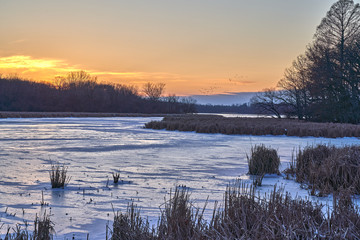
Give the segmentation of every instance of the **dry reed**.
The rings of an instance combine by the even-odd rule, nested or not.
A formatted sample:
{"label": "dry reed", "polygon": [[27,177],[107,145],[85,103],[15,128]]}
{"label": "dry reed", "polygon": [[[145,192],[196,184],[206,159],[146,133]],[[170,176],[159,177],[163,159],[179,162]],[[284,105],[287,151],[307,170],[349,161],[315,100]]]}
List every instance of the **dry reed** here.
{"label": "dry reed", "polygon": [[[165,202],[158,224],[157,228],[150,228],[148,220],[142,217],[138,208],[134,203],[129,204],[127,210],[124,214],[120,212],[115,213],[110,240],[127,239],[141,240],[190,239],[196,240],[215,239],[257,239],[261,240],[270,239],[360,239],[360,216],[359,209],[353,204],[350,191],[344,191],[334,194],[334,209],[327,215],[322,212],[323,206],[310,201],[297,198],[293,199],[281,189],[274,189],[271,193],[262,197],[256,192],[254,187],[240,182],[227,187],[224,197],[223,205],[215,205],[211,220],[207,222],[203,216],[205,206],[201,211],[192,204],[188,190],[177,188],[169,200]],[[44,215],[43,219],[36,218],[34,234],[32,236],[26,229],[22,230],[20,226],[13,229],[14,233],[7,233],[5,239],[12,240],[16,239],[29,240],[52,239],[53,225],[48,216]]]}
{"label": "dry reed", "polygon": [[[156,229],[149,229],[147,221],[143,221],[139,214],[135,215],[134,204],[130,207],[125,215],[119,214],[115,217],[114,226],[123,238],[111,238],[115,239],[221,239],[327,239],[360,239],[360,217],[359,210],[353,205],[350,194],[339,194],[334,196],[334,210],[327,217],[322,210],[323,206],[300,198],[292,199],[289,194],[285,194],[282,189],[275,189],[268,195],[262,198],[256,193],[254,187],[241,183],[232,186],[228,186],[225,193],[223,206],[215,206],[212,218],[210,222],[205,221],[203,217],[204,208],[201,212],[191,204],[188,191],[176,189],[174,195],[166,202]],[[120,232],[118,226],[122,226]],[[122,216],[121,221],[117,220]]]}
{"label": "dry reed", "polygon": [[255,145],[255,146],[251,148],[251,155],[250,157],[247,155],[249,171],[249,174],[253,175],[274,174],[279,174],[280,159],[278,155],[276,150],[265,146],[266,145],[260,144],[262,145]]}
{"label": "dry reed", "polygon": [[112,173],[113,179],[113,181],[116,185],[119,181],[120,177],[120,173],[118,172],[116,173]]}
{"label": "dry reed", "polygon": [[337,148],[333,146],[318,145],[316,146],[310,146],[298,151],[296,162],[296,181],[302,183],[308,184],[312,195],[316,194],[320,196],[334,192],[338,192],[344,190],[349,191],[354,194],[360,194],[360,147],[358,146],[345,147]]}
{"label": "dry reed", "polygon": [[323,123],[309,122],[293,119],[258,118],[229,118],[213,115],[194,115],[167,116],[161,121],[152,121],[146,124],[145,123],[145,128],[156,129],[176,130],[181,131],[194,131],[198,133],[218,133],[227,134],[250,135],[281,135],[305,137],[305,136],[322,137],[334,138],[341,137],[360,137],[360,125],[335,123]]}
{"label": "dry reed", "polygon": [[[50,219],[49,214],[48,216],[45,211],[43,218],[42,219],[36,215],[36,217],[34,223],[34,230],[31,234],[28,229],[28,225],[25,221],[25,228],[23,228],[19,225],[17,225],[14,229],[8,228],[6,235],[5,234],[4,240],[49,240],[53,239],[54,227],[54,225]],[[12,229],[12,233],[10,232]]]}
{"label": "dry reed", "polygon": [[51,169],[49,172],[52,188],[64,188],[66,184],[70,181],[71,177],[67,176],[67,168],[63,165],[55,164],[57,165],[53,164],[51,165]]}
{"label": "dry reed", "polygon": [[132,201],[132,203],[128,205],[126,213],[122,213],[118,211],[114,216],[113,228],[111,232],[111,240],[117,240],[128,239],[134,240],[151,239],[155,239],[154,236],[155,236],[154,231],[150,229],[148,220],[141,217],[140,215],[140,211],[136,205]]}

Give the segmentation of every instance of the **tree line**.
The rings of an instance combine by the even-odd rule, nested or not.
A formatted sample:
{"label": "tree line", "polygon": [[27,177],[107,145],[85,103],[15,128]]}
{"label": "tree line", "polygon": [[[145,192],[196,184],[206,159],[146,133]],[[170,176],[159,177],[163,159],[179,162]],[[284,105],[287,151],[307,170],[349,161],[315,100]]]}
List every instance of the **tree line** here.
{"label": "tree line", "polygon": [[171,94],[167,97],[162,96],[164,92],[165,84],[146,83],[143,87],[144,97],[136,87],[119,84],[101,83],[94,77],[84,71],[69,72],[66,76],[59,76],[54,79],[53,83],[38,82],[27,80],[17,76],[8,76],[0,75],[0,111],[27,111],[50,112],[102,112],[125,113],[187,113],[196,111],[195,106],[195,101],[190,98],[181,98]]}
{"label": "tree line", "polygon": [[261,113],[257,108],[252,106],[249,104],[244,103],[244,104],[221,105],[203,104],[197,104],[196,107],[197,112],[202,113],[229,113],[248,114],[259,114]]}
{"label": "tree line", "polygon": [[295,59],[290,67],[285,70],[284,76],[278,83],[276,88],[266,89],[251,100],[252,104],[265,111],[280,116],[281,111],[290,116],[295,116],[301,119],[317,121],[335,122],[360,123],[360,6],[351,0],[340,0],[333,4],[317,28],[312,43],[308,45],[306,51]]}

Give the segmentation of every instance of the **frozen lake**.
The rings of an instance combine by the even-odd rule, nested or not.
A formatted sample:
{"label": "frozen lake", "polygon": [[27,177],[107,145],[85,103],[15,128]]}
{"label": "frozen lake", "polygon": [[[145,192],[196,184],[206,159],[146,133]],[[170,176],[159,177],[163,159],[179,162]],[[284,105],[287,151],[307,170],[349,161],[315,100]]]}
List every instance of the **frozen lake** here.
{"label": "frozen lake", "polygon": [[[294,148],[321,143],[333,144],[337,146],[359,144],[359,139],[355,138],[332,139],[320,138],[304,138],[280,136],[246,136],[211,134],[198,134],[190,132],[173,132],[142,129],[145,122],[162,118],[63,118],[29,119],[0,119],[0,226],[4,223],[0,231],[1,235],[6,233],[7,226],[13,226],[26,220],[31,222],[43,211],[51,212],[51,219],[55,225],[56,234],[55,239],[73,238],[86,240],[86,235],[90,232],[90,239],[105,239],[106,223],[112,224],[113,209],[125,211],[128,203],[133,199],[141,209],[142,216],[147,216],[155,224],[165,197],[175,186],[184,185],[188,187],[195,204],[202,207],[205,201],[209,196],[209,213],[215,200],[222,201],[226,185],[238,178],[248,179],[246,153],[250,153],[251,146],[262,143],[278,150],[282,164],[281,169],[287,168]],[[52,162],[64,163],[68,168],[68,173],[72,178],[66,189],[51,189],[48,171]],[[285,180],[281,177],[265,177],[261,191],[268,191],[276,182],[294,195],[307,196],[307,192],[292,181]],[[112,172],[120,170],[123,183],[115,186],[112,182]],[[40,206],[42,191],[47,206]]]}

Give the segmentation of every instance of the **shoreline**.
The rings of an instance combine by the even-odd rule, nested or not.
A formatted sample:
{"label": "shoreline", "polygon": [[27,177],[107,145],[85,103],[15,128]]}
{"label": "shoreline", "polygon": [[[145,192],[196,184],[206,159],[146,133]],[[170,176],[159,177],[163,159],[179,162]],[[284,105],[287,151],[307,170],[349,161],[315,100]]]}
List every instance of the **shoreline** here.
{"label": "shoreline", "polygon": [[181,114],[157,114],[135,113],[102,113],[80,112],[14,112],[0,111],[0,119],[9,118],[59,118],[74,117],[79,118],[90,117],[157,117],[174,116],[178,116]]}

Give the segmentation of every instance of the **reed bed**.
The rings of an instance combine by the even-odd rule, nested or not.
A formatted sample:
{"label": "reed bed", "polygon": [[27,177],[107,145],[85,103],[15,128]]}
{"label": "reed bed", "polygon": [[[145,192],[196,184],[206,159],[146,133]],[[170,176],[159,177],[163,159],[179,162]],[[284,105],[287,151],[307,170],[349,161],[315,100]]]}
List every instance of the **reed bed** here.
{"label": "reed bed", "polygon": [[[157,228],[149,228],[149,222],[141,217],[133,203],[124,215],[120,213],[116,214],[114,220],[114,231],[111,239],[229,239],[346,239],[360,239],[360,218],[359,209],[353,205],[350,195],[343,192],[334,196],[334,210],[326,217],[322,210],[323,206],[309,201],[297,198],[293,199],[281,190],[276,188],[267,196],[261,197],[256,193],[254,187],[240,183],[226,188],[223,205],[215,205],[212,218],[209,222],[205,221],[203,215],[205,208],[201,209],[194,207],[191,203],[189,192],[182,189],[176,189],[174,194],[169,201],[165,203],[165,208],[162,212]],[[122,226],[120,232],[118,226]]]}
{"label": "reed bed", "polygon": [[[360,211],[353,203],[350,191],[344,191],[334,194],[334,207],[332,211],[328,210],[328,214],[324,214],[323,206],[307,199],[293,198],[282,190],[275,187],[270,193],[262,197],[256,191],[253,186],[239,181],[235,184],[227,187],[222,204],[215,204],[212,217],[208,222],[204,217],[205,206],[199,209],[192,204],[189,191],[182,188],[177,188],[167,201],[160,207],[161,211],[157,226],[150,227],[149,220],[141,216],[139,208],[132,202],[124,213],[120,211],[114,213],[114,221],[112,227],[108,227],[105,239],[116,240],[124,239],[131,240],[161,240],[188,239],[199,240],[212,239],[216,240],[231,239],[360,239]],[[4,239],[11,240],[19,239],[26,240],[50,240],[54,231],[53,225],[46,213],[43,219],[36,217],[33,234],[26,229],[22,229],[18,226],[8,231]]]}
{"label": "reed bed", "polygon": [[337,148],[333,146],[319,145],[315,146],[310,146],[298,151],[295,161],[296,167],[295,169],[296,181],[302,183],[308,184],[312,195],[318,195],[320,196],[335,192],[339,192],[344,190],[349,191],[353,194],[360,194],[360,146],[348,146]]}
{"label": "reed bed", "polygon": [[337,123],[325,123],[309,122],[293,119],[258,118],[227,118],[222,116],[210,115],[181,115],[177,116],[165,116],[162,121],[152,121],[146,124],[145,123],[145,128],[154,129],[164,129],[172,131],[193,131],[199,133],[216,133],[227,134],[250,135],[281,135],[305,137],[307,136],[332,138],[345,137],[360,137],[360,125]]}

